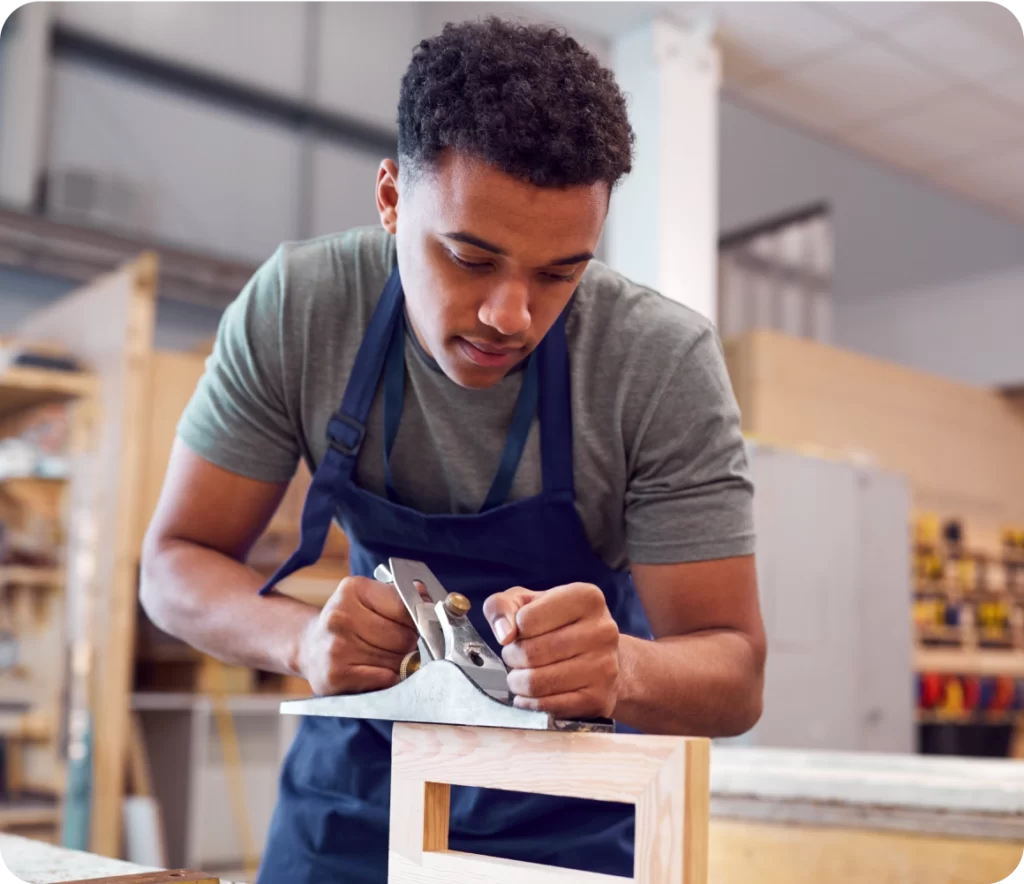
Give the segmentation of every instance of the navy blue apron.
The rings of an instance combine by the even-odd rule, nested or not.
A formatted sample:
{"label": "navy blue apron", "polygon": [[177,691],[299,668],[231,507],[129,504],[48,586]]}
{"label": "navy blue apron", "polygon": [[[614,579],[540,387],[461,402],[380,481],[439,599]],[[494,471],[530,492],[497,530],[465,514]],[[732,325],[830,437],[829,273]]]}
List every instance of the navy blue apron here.
{"label": "navy blue apron", "polygon": [[[628,573],[612,571],[593,551],[574,505],[570,381],[563,315],[527,361],[520,397],[493,485],[479,514],[425,514],[403,505],[395,492],[387,469],[387,498],[358,487],[353,475],[370,407],[381,380],[384,384],[385,463],[397,432],[404,389],[404,297],[397,267],[384,289],[357,354],[342,404],[327,426],[329,446],[313,477],[302,514],[300,546],[260,591],[268,593],[279,579],[319,559],[332,516],[337,517],[349,541],[352,574],[368,576],[391,556],[424,561],[449,592],[458,591],[472,600],[470,618],[482,637],[496,650],[500,648],[482,613],[485,598],[518,584],[538,591],[574,581],[598,584],[622,633],[646,637],[651,635]],[[387,880],[391,723],[304,716],[282,767],[278,802],[271,822],[258,880],[259,884],[380,884]],[[627,805],[459,787],[451,788],[450,849],[629,877],[633,874],[634,812]],[[533,416],[540,413],[543,490],[535,497],[505,502]]]}

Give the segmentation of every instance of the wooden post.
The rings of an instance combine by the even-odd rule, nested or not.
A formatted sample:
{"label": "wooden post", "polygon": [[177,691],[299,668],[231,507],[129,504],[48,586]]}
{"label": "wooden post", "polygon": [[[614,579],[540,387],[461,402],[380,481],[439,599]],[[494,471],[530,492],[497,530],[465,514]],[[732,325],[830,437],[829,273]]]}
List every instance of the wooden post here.
{"label": "wooden post", "polygon": [[567,882],[622,882],[623,878],[463,853],[448,849],[449,802],[450,784],[634,804],[636,809],[636,838],[633,882],[640,884],[707,884],[710,741],[703,739],[617,734],[567,733],[406,724],[394,725],[393,740],[388,884],[438,884],[460,880],[499,884],[528,881],[532,884],[563,884]]}
{"label": "wooden post", "polygon": [[88,483],[94,498],[84,508],[95,542],[93,550],[81,550],[93,557],[91,578],[74,603],[83,620],[74,624],[75,677],[89,684],[92,759],[88,846],[91,852],[114,857],[120,853],[123,791],[128,752],[130,700],[137,598],[137,556],[135,546],[143,455],[138,412],[144,412],[149,361],[152,347],[158,272],[158,256],[147,251],[135,261],[101,277],[31,314],[17,328],[17,337],[25,343],[59,341],[97,377],[99,385],[94,443],[82,488]]}

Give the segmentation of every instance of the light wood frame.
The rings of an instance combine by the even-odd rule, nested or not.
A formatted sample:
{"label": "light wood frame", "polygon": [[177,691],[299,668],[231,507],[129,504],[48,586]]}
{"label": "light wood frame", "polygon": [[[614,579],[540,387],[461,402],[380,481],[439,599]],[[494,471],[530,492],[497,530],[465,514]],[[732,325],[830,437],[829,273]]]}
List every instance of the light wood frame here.
{"label": "light wood frame", "polygon": [[638,884],[707,884],[710,741],[698,738],[528,731],[398,723],[393,730],[388,884],[446,884],[453,881],[544,884],[622,882],[624,878],[469,854],[448,849],[450,784],[635,804],[636,811],[634,881]]}

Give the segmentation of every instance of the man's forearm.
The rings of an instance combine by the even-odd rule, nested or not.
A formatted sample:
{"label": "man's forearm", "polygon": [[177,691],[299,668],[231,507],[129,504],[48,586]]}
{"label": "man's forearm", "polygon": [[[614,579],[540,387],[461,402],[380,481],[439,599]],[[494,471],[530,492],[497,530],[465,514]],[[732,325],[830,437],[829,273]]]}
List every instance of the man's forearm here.
{"label": "man's forearm", "polygon": [[157,627],[196,648],[226,663],[298,676],[298,650],[302,633],[319,612],[314,606],[280,595],[257,596],[264,578],[252,569],[219,552],[185,541],[165,541],[159,548],[144,554],[141,579],[141,601],[148,615]]}
{"label": "man's forearm", "polygon": [[711,631],[647,642],[626,635],[620,638],[620,668],[616,719],[643,732],[713,737],[735,736],[750,729],[760,716],[763,680],[763,657],[747,637],[736,631]]}

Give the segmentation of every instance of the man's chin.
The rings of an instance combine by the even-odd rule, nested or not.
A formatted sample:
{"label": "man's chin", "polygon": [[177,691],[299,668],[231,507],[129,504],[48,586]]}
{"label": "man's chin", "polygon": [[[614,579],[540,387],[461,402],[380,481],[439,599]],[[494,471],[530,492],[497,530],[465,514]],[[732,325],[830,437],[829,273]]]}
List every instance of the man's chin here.
{"label": "man's chin", "polygon": [[478,365],[463,355],[457,346],[445,351],[443,359],[437,360],[442,370],[449,379],[460,386],[472,389],[485,389],[493,386],[500,382],[515,366],[507,367],[491,367]]}
{"label": "man's chin", "polygon": [[485,389],[495,386],[504,378],[508,371],[499,371],[483,369],[478,367],[470,367],[455,365],[447,365],[441,364],[442,369],[448,378],[460,386],[470,389]]}

